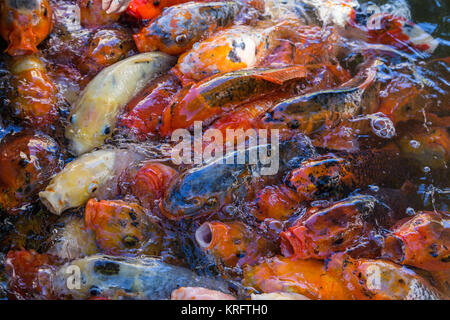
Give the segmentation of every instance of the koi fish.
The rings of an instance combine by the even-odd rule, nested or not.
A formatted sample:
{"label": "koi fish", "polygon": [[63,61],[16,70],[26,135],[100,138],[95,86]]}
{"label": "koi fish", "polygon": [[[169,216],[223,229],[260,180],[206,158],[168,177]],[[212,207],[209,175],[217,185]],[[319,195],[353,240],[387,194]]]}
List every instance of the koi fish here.
{"label": "koi fish", "polygon": [[115,127],[117,117],[126,104],[139,90],[143,88],[148,81],[156,77],[170,68],[174,62],[174,58],[162,53],[147,53],[133,56],[109,66],[103,70],[88,84],[72,107],[69,119],[69,123],[66,128],[65,135],[70,141],[70,150],[77,155],[90,151],[94,148],[102,145],[107,137],[111,136],[112,132]]}
{"label": "koi fish", "polygon": [[90,199],[87,204],[85,210],[85,222],[86,228],[94,232],[97,244],[105,253],[114,255],[137,252],[143,250],[149,255],[158,256],[162,248],[162,242],[163,230],[154,217],[152,220],[144,211],[142,207],[134,203],[127,203],[121,200],[99,201],[95,199]]}
{"label": "koi fish", "polygon": [[164,110],[160,131],[161,135],[166,136],[172,133],[174,129],[183,128],[190,129],[196,121],[210,122],[224,113],[252,99],[259,98],[263,95],[272,93],[276,90],[281,90],[287,86],[306,77],[307,72],[305,67],[301,66],[295,66],[284,68],[258,68],[247,70],[240,70],[214,76],[203,80],[194,85],[189,86],[182,89],[170,105]]}
{"label": "koi fish", "polygon": [[[202,216],[219,210],[225,205],[237,199],[243,199],[247,194],[248,185],[260,176],[264,166],[258,160],[255,165],[248,162],[250,154],[259,148],[247,148],[243,153],[238,151],[229,153],[223,157],[199,167],[195,167],[186,171],[175,179],[166,193],[160,205],[161,212],[171,219],[178,219]],[[275,175],[270,175],[263,177],[268,180],[278,178],[286,171],[299,165],[303,160],[316,155],[309,139],[302,135],[298,135],[287,141],[281,141],[279,147],[280,161],[278,171]],[[237,161],[237,157],[243,155],[246,160],[242,163]],[[266,149],[270,146],[258,146]]]}
{"label": "koi fish", "polygon": [[207,37],[219,29],[230,25],[243,6],[237,2],[211,2],[203,3],[191,2],[173,6],[165,9],[162,15],[151,21],[149,25],[145,27],[138,33],[133,36],[137,47],[140,52],[156,51],[158,50],[171,55],[178,55],[190,49],[197,42],[202,39]]}
{"label": "koi fish", "polygon": [[400,215],[395,213],[388,207],[373,197],[362,195],[344,199],[324,208],[316,207],[311,208],[290,227],[280,235],[281,243],[281,250],[283,255],[292,258],[307,259],[311,258],[318,259],[324,259],[337,252],[355,252],[359,254],[379,256],[381,247],[380,240],[385,236],[387,228],[391,227],[396,222]]}
{"label": "koi fish", "polygon": [[83,27],[87,28],[91,28],[109,25],[115,22],[120,18],[120,14],[103,10],[103,3],[106,1],[100,0],[77,0],[77,3],[80,9],[80,22]]}
{"label": "koi fish", "polygon": [[293,260],[277,256],[271,259],[267,259],[263,262],[256,265],[247,267],[244,271],[244,277],[243,284],[254,288],[264,293],[284,292],[300,294],[310,299],[331,300],[346,300],[354,298],[339,277],[327,272],[325,264],[321,261],[315,260]]}
{"label": "koi fish", "polygon": [[172,69],[184,83],[201,80],[215,74],[253,68],[272,50],[279,44],[284,30],[294,25],[290,20],[267,28],[258,28],[242,25],[238,25],[218,32],[205,40],[195,44],[191,50],[181,55],[176,66]]}
{"label": "koi fish", "polygon": [[169,73],[153,80],[144,88],[126,105],[124,113],[119,117],[118,126],[125,128],[133,135],[143,141],[146,137],[150,137],[157,134],[161,121],[162,115],[164,110],[170,103],[175,95],[182,87],[180,81],[173,73]]}
{"label": "koi fish", "polygon": [[5,50],[12,56],[27,55],[38,52],[37,46],[48,36],[51,31],[52,25],[52,12],[48,0],[4,0],[0,2],[0,35],[8,42],[8,48]]}
{"label": "koi fish", "polygon": [[52,233],[53,235],[50,239],[51,246],[45,253],[63,260],[68,261],[81,258],[98,253],[99,252],[94,233],[86,228],[83,218],[73,215],[75,216],[65,216],[59,220],[57,226]]}
{"label": "koi fish", "polygon": [[96,196],[100,197],[117,192],[117,185],[115,186],[114,182],[118,177],[130,164],[139,159],[138,155],[126,150],[114,149],[110,150],[100,150],[85,154],[66,165],[62,171],[55,175],[45,190],[39,193],[41,201],[48,209],[52,213],[59,215],[66,210],[84,205],[89,199]]}
{"label": "koi fish", "polygon": [[119,61],[129,57],[135,53],[135,46],[130,34],[125,30],[117,28],[111,28],[109,29],[101,29],[95,32],[90,38],[87,47],[82,49],[81,57],[77,61],[77,66],[80,71],[89,76],[89,79],[94,76],[103,69]]}
{"label": "koi fish", "polygon": [[351,293],[354,299],[363,300],[439,300],[444,298],[441,293],[431,286],[429,282],[424,279],[410,269],[385,260],[379,259],[375,260],[369,259],[353,259],[344,254],[335,254],[331,259],[327,266],[328,273],[341,278],[347,288]]}
{"label": "koi fish", "polygon": [[274,292],[270,293],[256,294],[251,294],[251,300],[310,300],[310,299],[301,294],[284,292]]}
{"label": "koi fish", "polygon": [[22,211],[25,206],[33,203],[36,198],[39,191],[43,190],[53,174],[57,173],[61,169],[62,163],[60,160],[60,149],[58,144],[51,138],[42,134],[37,134],[33,135],[25,133],[8,136],[3,139],[0,145],[0,185],[1,194],[0,195],[0,207],[9,213],[14,215]]}
{"label": "koi fish", "polygon": [[11,250],[7,253],[5,261],[5,272],[8,276],[8,280],[7,284],[8,290],[12,295],[18,299],[52,298],[50,292],[48,292],[44,282],[41,282],[39,275],[45,276],[45,274],[52,270],[52,265],[58,260],[48,254],[40,254],[33,250],[19,249],[21,250]]}
{"label": "koi fish", "polygon": [[247,226],[239,221],[227,222],[214,221],[212,222],[206,222],[199,227],[195,233],[195,238],[201,249],[208,252],[218,261],[218,265],[223,264],[228,267],[241,267],[245,264],[253,264],[261,257],[266,256],[273,248],[268,240],[263,237],[258,235]]}
{"label": "koi fish", "polygon": [[48,74],[44,64],[39,57],[32,55],[28,55],[16,58],[11,67],[11,71],[13,75],[12,84],[15,89],[10,93],[11,105],[13,110],[13,114],[26,122],[36,126],[44,127],[56,120],[58,116],[58,111],[56,108],[57,97],[56,99],[57,90],[52,80]]}
{"label": "koi fish", "polygon": [[153,207],[155,200],[161,199],[171,183],[179,173],[174,169],[164,164],[150,162],[141,167],[135,175],[131,184],[132,194],[138,198],[142,206],[149,209]]}
{"label": "koi fish", "polygon": [[[115,257],[104,255],[95,255],[83,259],[79,259],[62,266],[55,274],[51,286],[56,296],[70,296],[76,299],[85,299],[91,296],[100,296],[111,299],[128,298],[150,300],[170,299],[171,293],[181,287],[203,287],[209,289],[218,290],[228,295],[232,289],[231,284],[216,278],[200,276],[185,268],[164,263],[158,258],[145,257],[141,258],[133,258]],[[67,283],[70,271],[75,266],[79,267],[81,272],[80,288],[68,289]]]}
{"label": "koi fish", "polygon": [[364,8],[355,0],[308,0],[306,2],[316,8],[319,18],[325,23],[332,23],[337,26],[341,33],[359,38],[367,42],[388,45],[395,47],[396,49],[409,51],[416,50],[432,53],[440,43],[421,28],[404,17],[383,12],[380,7],[372,7],[371,12]]}
{"label": "koi fish", "polygon": [[433,169],[441,169],[446,170],[448,163],[450,160],[450,136],[446,129],[437,127],[427,128],[426,130],[422,126],[414,127],[408,123],[408,130],[398,137],[395,142],[399,148],[402,156],[413,159],[420,162],[424,166],[428,166]]}
{"label": "koi fish", "polygon": [[440,212],[421,212],[392,229],[392,234],[387,237],[385,241],[385,246],[383,249],[383,257],[393,261],[431,271],[443,271],[448,270],[450,259],[450,222],[448,213]]}
{"label": "koi fish", "polygon": [[[401,186],[406,179],[408,173],[401,159],[398,158],[396,150],[366,150],[353,153],[341,152],[334,155],[325,155],[312,159],[307,160],[289,174],[286,178],[286,182],[288,186],[296,190],[298,195],[301,199],[309,201],[333,197],[341,198],[349,194],[350,191],[358,187],[363,187],[374,183],[393,187],[397,186]],[[390,166],[385,166],[387,162]]]}
{"label": "koi fish", "polygon": [[263,220],[269,218],[283,221],[286,220],[300,207],[301,203],[300,199],[295,191],[283,184],[279,185],[267,186],[256,194],[255,201],[256,208],[250,213],[259,220]]}
{"label": "koi fish", "polygon": [[283,128],[300,130],[306,134],[311,134],[325,127],[329,128],[334,126],[344,119],[351,118],[359,114],[364,103],[364,96],[365,90],[375,79],[379,62],[375,61],[366,69],[354,78],[343,84],[339,88],[320,91],[304,94],[281,102],[269,109],[261,121],[271,128]]}
{"label": "koi fish", "polygon": [[310,299],[331,300],[353,300],[357,299],[374,300],[430,300],[443,299],[442,295],[425,280],[411,270],[388,261],[382,260],[360,259],[353,259],[343,254],[335,254],[326,265],[318,260],[293,260],[286,258],[276,257],[251,267],[247,267],[244,274],[244,285],[251,286],[266,293],[277,292],[292,292],[303,295]]}

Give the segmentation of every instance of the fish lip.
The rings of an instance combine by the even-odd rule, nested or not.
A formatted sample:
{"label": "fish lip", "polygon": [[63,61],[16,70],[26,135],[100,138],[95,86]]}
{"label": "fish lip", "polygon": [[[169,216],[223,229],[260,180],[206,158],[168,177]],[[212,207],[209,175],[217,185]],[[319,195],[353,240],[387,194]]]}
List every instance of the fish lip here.
{"label": "fish lip", "polygon": [[281,253],[286,257],[293,257],[293,256],[301,254],[303,250],[303,244],[301,239],[297,236],[295,232],[289,230],[285,232],[282,232],[280,235],[281,244],[280,245]]}
{"label": "fish lip", "polygon": [[48,210],[54,214],[59,215],[65,210],[65,208],[61,199],[58,199],[58,194],[55,192],[45,191],[39,192],[39,196],[41,201]]}
{"label": "fish lip", "polygon": [[74,139],[70,142],[69,147],[70,152],[76,156],[79,156],[91,150],[87,145],[80,142],[75,139]]}
{"label": "fish lip", "polygon": [[213,230],[210,223],[206,222],[200,226],[196,231],[195,234],[195,238],[198,244],[202,249],[206,250],[210,248],[213,242],[214,234],[213,235]]}

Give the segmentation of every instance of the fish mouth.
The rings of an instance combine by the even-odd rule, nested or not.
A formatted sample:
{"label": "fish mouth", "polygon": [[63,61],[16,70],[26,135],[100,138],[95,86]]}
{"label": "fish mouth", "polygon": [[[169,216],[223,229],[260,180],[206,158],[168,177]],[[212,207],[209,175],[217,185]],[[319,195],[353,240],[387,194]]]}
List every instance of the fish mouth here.
{"label": "fish mouth", "polygon": [[39,193],[39,196],[41,201],[48,210],[54,214],[59,215],[65,210],[64,206],[64,202],[62,201],[61,197],[57,192],[47,191],[43,191]]}
{"label": "fish mouth", "polygon": [[196,230],[195,234],[195,238],[199,246],[203,249],[208,249],[211,245],[213,241],[213,230],[210,223],[207,222],[203,224]]}
{"label": "fish mouth", "polygon": [[292,232],[288,231],[288,232],[284,233],[286,232],[281,233],[280,238],[281,238],[281,242],[280,246],[281,252],[285,257],[291,257],[301,252],[302,248],[302,243],[298,237]]}
{"label": "fish mouth", "polygon": [[86,144],[82,142],[75,139],[74,138],[71,142],[70,140],[69,149],[73,155],[74,154],[75,156],[79,156],[93,149],[94,148],[91,148]]}

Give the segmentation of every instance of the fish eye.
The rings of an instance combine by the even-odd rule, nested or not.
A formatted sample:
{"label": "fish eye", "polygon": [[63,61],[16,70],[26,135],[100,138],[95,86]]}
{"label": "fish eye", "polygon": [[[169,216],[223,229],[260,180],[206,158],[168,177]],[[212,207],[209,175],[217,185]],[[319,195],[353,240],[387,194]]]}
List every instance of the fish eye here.
{"label": "fish eye", "polygon": [[103,130],[103,134],[106,135],[110,134],[111,133],[111,129],[109,125],[106,125]]}
{"label": "fish eye", "polygon": [[134,247],[139,243],[139,239],[136,237],[132,235],[125,235],[127,236],[123,237],[122,242],[123,242],[125,246],[130,247],[128,248]]}
{"label": "fish eye", "polygon": [[154,0],[153,4],[155,7],[159,6],[160,2],[160,0]]}
{"label": "fish eye", "polygon": [[88,191],[89,193],[93,193],[97,191],[97,184],[93,183],[91,183],[88,187]]}
{"label": "fish eye", "polygon": [[74,114],[75,115],[71,115],[69,120],[71,124],[74,124],[76,120],[76,115]]}
{"label": "fish eye", "polygon": [[211,197],[209,198],[208,198],[206,202],[206,206],[211,208],[216,206],[217,204],[217,199],[215,197]]}
{"label": "fish eye", "polygon": [[42,5],[41,3],[41,8],[43,11],[43,16],[46,17],[48,16],[48,10],[43,3]]}
{"label": "fish eye", "polygon": [[89,291],[90,295],[95,296],[97,296],[101,294],[101,291],[99,287],[98,289],[98,287],[94,285],[90,287]]}
{"label": "fish eye", "polygon": [[186,43],[187,41],[187,36],[185,34],[181,34],[177,36],[176,35],[175,41],[178,45],[182,45]]}

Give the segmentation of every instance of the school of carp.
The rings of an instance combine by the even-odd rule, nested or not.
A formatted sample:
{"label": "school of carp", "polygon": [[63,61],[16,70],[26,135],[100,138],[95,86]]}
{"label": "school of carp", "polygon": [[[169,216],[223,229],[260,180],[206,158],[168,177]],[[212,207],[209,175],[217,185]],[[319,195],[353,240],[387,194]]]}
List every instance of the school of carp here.
{"label": "school of carp", "polygon": [[[414,23],[409,3],[403,1],[311,0],[118,0],[0,0],[0,199],[0,299],[160,299],[189,300],[278,299],[282,300],[333,299],[446,300],[450,298],[450,223],[449,204],[450,113],[449,42],[428,24]],[[193,134],[201,122],[204,134],[211,128],[226,138],[193,139],[193,157],[219,149],[228,151],[210,161],[174,163],[170,151],[177,141],[172,138],[180,129]],[[241,138],[227,135],[230,130],[268,132],[264,143],[252,145],[249,137],[241,139],[245,152],[227,149]],[[261,158],[251,162],[252,154],[277,153],[277,171],[266,175],[267,165]],[[73,280],[73,270],[79,270],[79,279]]]}

